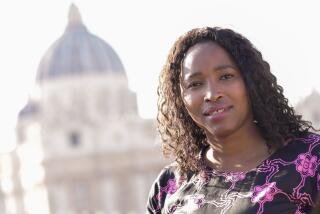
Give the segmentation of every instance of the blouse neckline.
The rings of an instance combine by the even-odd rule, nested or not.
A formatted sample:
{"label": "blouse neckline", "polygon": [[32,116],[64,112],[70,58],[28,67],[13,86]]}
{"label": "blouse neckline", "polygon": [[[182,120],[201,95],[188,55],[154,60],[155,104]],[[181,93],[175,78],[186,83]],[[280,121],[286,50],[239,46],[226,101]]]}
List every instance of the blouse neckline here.
{"label": "blouse neckline", "polygon": [[207,146],[200,151],[199,157],[206,165],[205,171],[213,172],[213,174],[218,175],[224,176],[228,175],[232,175],[245,174],[258,171],[258,169],[262,166],[268,161],[272,159],[273,159],[274,156],[276,156],[282,151],[286,148],[288,147],[288,145],[292,143],[293,139],[291,139],[286,141],[286,144],[276,150],[272,153],[266,158],[260,162],[257,166],[251,169],[242,171],[221,171],[216,169],[212,167],[207,164],[204,156],[209,146]]}

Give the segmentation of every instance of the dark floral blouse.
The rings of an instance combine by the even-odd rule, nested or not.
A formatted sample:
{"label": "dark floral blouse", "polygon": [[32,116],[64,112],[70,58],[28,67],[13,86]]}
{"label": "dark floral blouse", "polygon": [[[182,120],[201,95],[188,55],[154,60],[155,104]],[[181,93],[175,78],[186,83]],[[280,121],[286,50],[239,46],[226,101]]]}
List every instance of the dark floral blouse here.
{"label": "dark floral blouse", "polygon": [[164,168],[154,183],[150,192],[147,207],[147,213],[160,214],[210,214],[255,214],[259,213],[284,214],[294,214],[311,213],[313,207],[320,189],[320,136],[315,134],[309,134],[307,137],[294,139],[285,146],[278,150],[260,164],[256,168],[246,172],[238,172],[226,173],[218,172],[209,167],[205,170],[197,174],[193,173],[181,174],[178,171],[177,164],[172,164]]}

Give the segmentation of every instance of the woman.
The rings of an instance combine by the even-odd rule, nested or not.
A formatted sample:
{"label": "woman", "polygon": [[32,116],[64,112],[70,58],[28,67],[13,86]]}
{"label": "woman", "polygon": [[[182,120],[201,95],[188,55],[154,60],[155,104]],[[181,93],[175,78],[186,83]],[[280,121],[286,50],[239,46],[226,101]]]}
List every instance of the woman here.
{"label": "woman", "polygon": [[315,204],[320,187],[320,136],[310,133],[310,129],[315,130],[310,123],[301,119],[288,104],[288,100],[284,97],[282,87],[277,84],[276,78],[270,71],[269,64],[263,60],[261,53],[243,36],[229,29],[208,28],[193,29],[178,39],[171,50],[166,63],[160,76],[158,108],[158,126],[163,143],[164,153],[173,155],[176,162],[164,168],[154,183],[150,193],[146,213],[254,213],[310,213]]}

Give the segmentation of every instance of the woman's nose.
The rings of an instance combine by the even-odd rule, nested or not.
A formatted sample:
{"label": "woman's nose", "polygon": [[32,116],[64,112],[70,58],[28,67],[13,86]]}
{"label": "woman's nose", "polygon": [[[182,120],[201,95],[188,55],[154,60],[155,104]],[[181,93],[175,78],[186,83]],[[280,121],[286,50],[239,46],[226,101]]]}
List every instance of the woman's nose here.
{"label": "woman's nose", "polygon": [[204,101],[207,102],[215,102],[221,98],[222,97],[222,93],[221,92],[218,88],[218,87],[213,86],[212,84],[208,84],[208,87],[207,85],[204,97]]}

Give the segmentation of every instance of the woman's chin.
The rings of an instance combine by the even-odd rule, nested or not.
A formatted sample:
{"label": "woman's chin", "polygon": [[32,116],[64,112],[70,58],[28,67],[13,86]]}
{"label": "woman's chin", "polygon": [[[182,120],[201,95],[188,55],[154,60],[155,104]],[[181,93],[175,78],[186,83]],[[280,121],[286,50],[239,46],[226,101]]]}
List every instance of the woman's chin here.
{"label": "woman's chin", "polygon": [[206,132],[205,132],[208,137],[211,137],[209,136],[216,138],[225,138],[229,136],[233,133],[232,129],[230,129],[226,127],[213,127],[215,128],[206,129]]}

